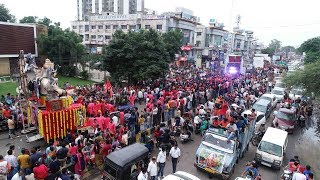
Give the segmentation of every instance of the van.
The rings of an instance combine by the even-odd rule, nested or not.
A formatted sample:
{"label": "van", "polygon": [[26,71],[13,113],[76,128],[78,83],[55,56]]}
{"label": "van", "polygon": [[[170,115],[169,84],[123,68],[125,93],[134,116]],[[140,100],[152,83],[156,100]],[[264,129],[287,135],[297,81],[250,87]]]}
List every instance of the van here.
{"label": "van", "polygon": [[144,145],[139,143],[135,143],[135,144],[130,145],[119,150],[115,151],[111,153],[105,158],[104,167],[104,175],[106,179],[111,180],[136,180],[139,173],[139,169],[141,169],[141,167],[145,167],[148,166],[149,158],[150,160],[149,154],[149,150]]}
{"label": "van", "polygon": [[278,129],[270,127],[269,127],[265,133],[262,139],[257,148],[257,150],[255,156],[255,160],[260,164],[273,168],[278,169],[282,166],[285,152],[287,147],[288,139],[288,133],[285,131]]}

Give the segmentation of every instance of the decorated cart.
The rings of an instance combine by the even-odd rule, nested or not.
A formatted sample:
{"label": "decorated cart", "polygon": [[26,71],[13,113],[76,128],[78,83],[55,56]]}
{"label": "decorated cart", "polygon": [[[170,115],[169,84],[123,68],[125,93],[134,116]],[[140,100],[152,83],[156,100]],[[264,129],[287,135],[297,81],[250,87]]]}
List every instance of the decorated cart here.
{"label": "decorated cart", "polygon": [[86,119],[86,110],[84,105],[73,103],[72,95],[74,95],[73,89],[69,90],[64,90],[58,86],[58,78],[56,78],[56,71],[54,68],[54,63],[47,58],[41,68],[37,66],[33,56],[27,55],[25,59],[23,51],[20,54],[20,58],[19,62],[20,66],[20,70],[19,87],[17,88],[20,98],[21,110],[26,118],[22,120],[23,124],[23,133],[27,133],[35,129],[39,132],[36,136],[28,137],[26,140],[30,142],[42,138],[47,142],[52,139],[62,138],[66,136],[67,130],[74,130],[83,125]]}

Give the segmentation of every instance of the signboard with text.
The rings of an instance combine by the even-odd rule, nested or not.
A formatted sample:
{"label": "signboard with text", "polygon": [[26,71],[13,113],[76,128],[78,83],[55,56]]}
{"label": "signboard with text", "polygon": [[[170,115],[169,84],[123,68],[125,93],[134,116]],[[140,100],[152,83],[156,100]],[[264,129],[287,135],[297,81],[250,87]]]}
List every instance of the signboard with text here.
{"label": "signboard with text", "polygon": [[139,18],[146,19],[164,19],[167,17],[160,15],[143,15],[143,16],[136,14],[130,14],[126,15],[102,15],[92,16],[89,18],[93,21],[97,21],[110,20],[134,20]]}

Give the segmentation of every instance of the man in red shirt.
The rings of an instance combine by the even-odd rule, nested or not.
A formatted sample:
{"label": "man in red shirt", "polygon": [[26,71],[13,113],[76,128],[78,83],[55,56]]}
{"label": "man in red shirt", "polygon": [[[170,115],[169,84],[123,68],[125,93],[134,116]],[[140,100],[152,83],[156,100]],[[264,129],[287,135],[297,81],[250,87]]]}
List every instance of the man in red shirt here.
{"label": "man in red shirt", "polygon": [[38,162],[36,162],[35,165],[34,169],[33,167],[34,178],[37,179],[45,179],[48,175],[48,168],[43,164],[39,165],[41,164]]}
{"label": "man in red shirt", "polygon": [[111,146],[110,140],[107,140],[105,144],[102,146],[101,151],[102,156],[103,154],[103,159],[110,153],[112,149],[112,144]]}

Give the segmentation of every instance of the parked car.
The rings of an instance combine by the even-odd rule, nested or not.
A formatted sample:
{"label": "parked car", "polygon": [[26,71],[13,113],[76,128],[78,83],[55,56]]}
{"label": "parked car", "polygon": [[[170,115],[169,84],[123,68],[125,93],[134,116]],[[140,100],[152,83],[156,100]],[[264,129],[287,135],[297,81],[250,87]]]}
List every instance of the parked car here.
{"label": "parked car", "polygon": [[260,99],[254,103],[252,107],[252,108],[256,110],[256,112],[260,112],[264,114],[266,117],[267,119],[270,115],[272,110],[272,106],[270,101],[264,99]]}
{"label": "parked car", "polygon": [[163,178],[162,180],[200,180],[200,179],[193,175],[183,171],[177,171],[176,173],[170,174]]}
{"label": "parked car", "polygon": [[278,105],[277,104],[276,97],[274,95],[267,93],[265,94],[263,94],[260,98],[260,99],[264,99],[270,101],[273,109],[274,108]]}
{"label": "parked car", "polygon": [[[256,111],[257,115],[255,123],[255,131],[256,133],[261,125],[262,124],[266,124],[266,118],[264,114],[258,111],[257,112]],[[250,115],[251,114],[251,110],[247,110],[245,111],[240,115],[243,116],[244,116],[244,114]]]}
{"label": "parked car", "polygon": [[276,101],[279,102],[280,102],[284,99],[285,91],[283,88],[275,88],[271,91],[271,95],[276,97]]}
{"label": "parked car", "polygon": [[276,88],[286,90],[286,86],[285,83],[284,83],[280,80],[276,81],[276,82],[274,86],[274,88]]}
{"label": "parked car", "polygon": [[297,119],[295,114],[295,110],[285,108],[281,108],[277,111],[274,111],[274,113],[275,117],[273,121],[273,125],[275,128],[277,123],[278,125],[278,127],[283,130],[287,131],[289,133],[293,133]]}

